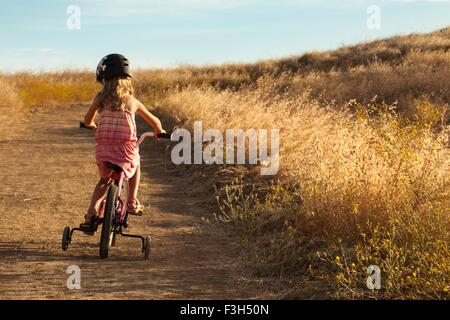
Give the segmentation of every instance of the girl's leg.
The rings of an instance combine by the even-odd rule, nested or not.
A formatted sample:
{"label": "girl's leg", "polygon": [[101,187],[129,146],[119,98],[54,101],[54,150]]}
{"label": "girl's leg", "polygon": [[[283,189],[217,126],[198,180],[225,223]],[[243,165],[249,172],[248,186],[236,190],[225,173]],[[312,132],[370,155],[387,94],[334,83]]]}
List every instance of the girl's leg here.
{"label": "girl's leg", "polygon": [[140,171],[140,165],[139,165],[134,176],[128,180],[128,204],[132,203],[132,204],[136,203],[140,179],[141,172]]}
{"label": "girl's leg", "polygon": [[94,190],[91,202],[88,211],[88,215],[91,218],[96,215],[100,206],[101,202],[105,196],[108,189],[112,181],[112,179],[108,178],[101,178],[97,184]]}

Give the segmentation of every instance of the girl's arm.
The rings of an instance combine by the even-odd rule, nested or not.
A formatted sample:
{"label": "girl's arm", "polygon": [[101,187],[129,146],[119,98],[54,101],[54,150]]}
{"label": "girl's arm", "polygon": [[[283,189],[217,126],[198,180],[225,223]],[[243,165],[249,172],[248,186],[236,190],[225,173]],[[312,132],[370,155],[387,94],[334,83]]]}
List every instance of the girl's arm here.
{"label": "girl's arm", "polygon": [[139,101],[135,100],[137,104],[137,107],[136,111],[147,123],[151,125],[154,129],[155,134],[163,133],[167,133],[166,132],[162,127],[160,120],[148,111],[146,107]]}
{"label": "girl's arm", "polygon": [[94,120],[98,112],[99,105],[97,96],[96,96],[91,106],[87,112],[84,119],[85,125],[87,127],[92,129],[96,129],[97,127],[95,123],[94,124]]}

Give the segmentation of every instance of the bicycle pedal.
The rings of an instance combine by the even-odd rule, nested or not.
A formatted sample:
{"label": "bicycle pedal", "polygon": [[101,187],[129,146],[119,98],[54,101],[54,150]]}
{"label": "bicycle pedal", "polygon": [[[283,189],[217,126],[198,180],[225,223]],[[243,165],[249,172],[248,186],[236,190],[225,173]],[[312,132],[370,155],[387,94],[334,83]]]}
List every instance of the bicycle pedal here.
{"label": "bicycle pedal", "polygon": [[92,234],[92,235],[97,231],[97,227],[96,225],[92,226],[89,226],[85,224],[80,224],[79,229],[83,232],[87,234]]}

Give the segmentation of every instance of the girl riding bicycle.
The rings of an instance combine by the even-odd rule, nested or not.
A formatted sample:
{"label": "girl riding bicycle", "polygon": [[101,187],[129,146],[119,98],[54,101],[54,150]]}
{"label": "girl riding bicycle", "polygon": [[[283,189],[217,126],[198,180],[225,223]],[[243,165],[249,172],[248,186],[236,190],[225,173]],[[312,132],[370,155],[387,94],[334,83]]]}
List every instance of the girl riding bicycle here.
{"label": "girl riding bicycle", "polygon": [[[103,88],[96,96],[92,105],[85,116],[85,126],[92,129],[96,129],[96,160],[100,175],[100,179],[94,190],[90,206],[83,225],[92,226],[97,217],[99,208],[112,181],[111,176],[113,172],[112,166],[120,167],[128,179],[128,191],[127,212],[134,214],[142,213],[143,207],[137,199],[140,176],[140,161],[136,130],[135,113],[139,114],[142,118],[154,128],[155,134],[164,133],[160,120],[149,112],[142,103],[133,96],[133,91],[129,61],[124,56],[117,54],[111,54],[102,59],[97,68],[97,81],[103,84]],[[98,127],[93,121],[99,113]]]}

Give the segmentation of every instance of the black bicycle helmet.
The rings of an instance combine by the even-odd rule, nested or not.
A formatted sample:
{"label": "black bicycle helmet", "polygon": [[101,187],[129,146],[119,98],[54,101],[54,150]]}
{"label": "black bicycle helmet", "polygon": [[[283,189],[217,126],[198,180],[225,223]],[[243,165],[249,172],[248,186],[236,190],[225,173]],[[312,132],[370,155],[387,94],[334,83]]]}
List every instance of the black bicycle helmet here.
{"label": "black bicycle helmet", "polygon": [[122,55],[118,54],[109,54],[102,59],[99,63],[97,67],[96,74],[96,80],[101,83],[103,80],[107,80],[111,79],[115,77],[131,77],[130,65],[128,59]]}

